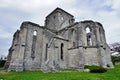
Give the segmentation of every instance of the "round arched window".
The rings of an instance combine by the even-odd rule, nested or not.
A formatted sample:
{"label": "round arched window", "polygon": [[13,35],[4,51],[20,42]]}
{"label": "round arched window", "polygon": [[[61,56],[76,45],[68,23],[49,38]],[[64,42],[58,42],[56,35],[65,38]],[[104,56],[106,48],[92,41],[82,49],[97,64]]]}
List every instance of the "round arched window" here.
{"label": "round arched window", "polygon": [[89,33],[90,32],[90,28],[88,27],[86,27],[86,33]]}
{"label": "round arched window", "polygon": [[36,29],[33,33],[34,36],[37,36],[37,32]]}

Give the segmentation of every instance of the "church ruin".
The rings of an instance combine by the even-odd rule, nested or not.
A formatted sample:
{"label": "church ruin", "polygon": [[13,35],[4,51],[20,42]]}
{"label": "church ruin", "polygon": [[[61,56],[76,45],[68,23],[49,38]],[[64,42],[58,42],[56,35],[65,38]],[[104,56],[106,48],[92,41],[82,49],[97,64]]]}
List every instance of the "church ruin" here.
{"label": "church ruin", "polygon": [[60,8],[57,8],[47,16],[45,21],[45,25],[43,26],[30,22],[23,22],[20,28],[20,30],[17,30],[14,35],[13,38],[12,46],[10,47],[7,61],[5,65],[5,67],[9,70],[21,71],[26,70],[36,70],[49,71],[49,72],[53,71],[57,71],[65,69],[84,69],[85,64],[86,65],[94,65],[101,66],[105,68],[109,67],[107,66],[108,64],[110,68],[113,68],[113,65],[111,61],[110,50],[106,42],[105,32],[101,23],[89,20],[77,22],[75,22],[74,16]]}

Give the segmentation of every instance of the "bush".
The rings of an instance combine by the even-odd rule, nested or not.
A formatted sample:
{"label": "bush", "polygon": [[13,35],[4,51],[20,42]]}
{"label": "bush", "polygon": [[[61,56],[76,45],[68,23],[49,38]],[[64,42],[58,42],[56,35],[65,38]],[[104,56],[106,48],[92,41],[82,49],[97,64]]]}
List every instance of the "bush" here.
{"label": "bush", "polygon": [[112,61],[115,66],[115,62],[116,63],[120,62],[120,56],[112,56]]}
{"label": "bush", "polygon": [[0,60],[0,67],[4,67],[4,65],[6,61],[4,60]]}
{"label": "bush", "polygon": [[90,72],[93,73],[102,73],[107,72],[107,69],[104,68],[100,66],[91,65],[93,66],[86,65],[85,68],[86,69],[90,69]]}
{"label": "bush", "polygon": [[93,69],[89,71],[92,73],[102,73],[107,72],[107,69],[103,68],[98,68],[100,69]]}

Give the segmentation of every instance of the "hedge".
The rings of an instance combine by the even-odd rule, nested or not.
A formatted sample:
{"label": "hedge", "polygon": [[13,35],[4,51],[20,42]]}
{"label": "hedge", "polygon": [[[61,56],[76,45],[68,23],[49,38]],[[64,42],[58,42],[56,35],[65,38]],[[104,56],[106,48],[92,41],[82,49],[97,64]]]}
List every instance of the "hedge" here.
{"label": "hedge", "polygon": [[100,66],[90,65],[92,66],[86,65],[85,64],[85,69],[90,69],[90,72],[93,73],[102,73],[107,72],[107,69],[104,68]]}
{"label": "hedge", "polygon": [[6,61],[4,60],[0,60],[0,67],[4,67],[4,65]]}

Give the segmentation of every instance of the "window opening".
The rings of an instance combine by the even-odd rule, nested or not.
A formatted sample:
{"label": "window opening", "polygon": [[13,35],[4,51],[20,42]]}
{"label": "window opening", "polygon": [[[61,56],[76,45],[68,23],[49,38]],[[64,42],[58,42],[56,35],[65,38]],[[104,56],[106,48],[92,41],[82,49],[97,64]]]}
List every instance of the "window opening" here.
{"label": "window opening", "polygon": [[65,44],[61,43],[61,60],[63,60],[63,49],[64,45]]}
{"label": "window opening", "polygon": [[37,36],[37,31],[36,30],[33,32],[33,36]]}
{"label": "window opening", "polygon": [[92,46],[92,41],[91,36],[88,36],[87,39],[88,46]]}
{"label": "window opening", "polygon": [[75,47],[75,42],[73,42],[73,47]]}
{"label": "window opening", "polygon": [[88,26],[86,29],[86,33],[89,33],[90,32],[90,28]]}
{"label": "window opening", "polygon": [[48,48],[48,44],[46,44],[46,51],[45,56],[45,60],[47,60],[47,54]]}
{"label": "window opening", "polygon": [[37,33],[36,29],[33,33],[32,46],[31,53],[31,57],[34,61],[35,55],[35,50],[37,37]]}

